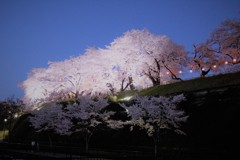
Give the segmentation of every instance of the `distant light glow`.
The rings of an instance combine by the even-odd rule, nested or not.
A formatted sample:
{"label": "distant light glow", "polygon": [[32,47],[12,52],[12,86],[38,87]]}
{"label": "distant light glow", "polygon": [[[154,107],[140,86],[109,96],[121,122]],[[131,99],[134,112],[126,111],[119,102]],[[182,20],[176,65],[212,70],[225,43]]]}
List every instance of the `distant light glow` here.
{"label": "distant light glow", "polygon": [[237,60],[234,58],[233,61],[235,64]]}
{"label": "distant light glow", "polygon": [[115,102],[117,101],[117,96],[113,95],[115,96],[111,96],[111,100]]}
{"label": "distant light glow", "polygon": [[205,71],[205,70],[204,66],[201,70],[204,71]]}
{"label": "distant light glow", "polygon": [[213,68],[216,68],[218,66],[214,65],[213,64]]}
{"label": "distant light glow", "polygon": [[228,63],[228,61],[225,61],[225,65],[229,64]]}
{"label": "distant light glow", "polygon": [[184,73],[180,70],[179,73],[180,74]]}
{"label": "distant light glow", "polygon": [[15,115],[14,113],[14,118],[17,118],[18,116],[17,112]]}
{"label": "distant light glow", "polygon": [[129,96],[125,97],[121,99],[118,100],[120,101],[129,101],[132,97],[133,96]]}
{"label": "distant light glow", "polygon": [[168,70],[166,73],[167,75],[171,73],[169,72]]}
{"label": "distant light glow", "polygon": [[191,73],[194,71],[192,70],[188,71]]}
{"label": "distant light glow", "polygon": [[7,119],[5,117],[4,122],[7,122]]}

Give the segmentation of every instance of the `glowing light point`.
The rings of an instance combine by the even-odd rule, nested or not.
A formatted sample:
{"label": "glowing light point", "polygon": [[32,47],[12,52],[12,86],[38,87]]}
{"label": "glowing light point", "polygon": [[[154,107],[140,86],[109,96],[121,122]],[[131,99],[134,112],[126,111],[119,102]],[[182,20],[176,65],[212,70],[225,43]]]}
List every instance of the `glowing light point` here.
{"label": "glowing light point", "polygon": [[204,71],[205,71],[205,70],[204,66],[201,70]]}
{"label": "glowing light point", "polygon": [[129,96],[125,97],[121,99],[118,100],[120,101],[127,101],[131,100],[132,96]]}
{"label": "glowing light point", "polygon": [[228,61],[225,61],[225,65],[229,64],[228,63]]}
{"label": "glowing light point", "polygon": [[17,118],[18,116],[17,112],[15,115],[14,113],[14,118]]}
{"label": "glowing light point", "polygon": [[180,69],[179,74],[182,74],[182,71]]}
{"label": "glowing light point", "polygon": [[236,63],[237,61],[238,60],[234,58],[233,61],[233,63]]}
{"label": "glowing light point", "polygon": [[194,71],[192,70],[188,71],[191,73]]}
{"label": "glowing light point", "polygon": [[169,73],[170,72],[166,72],[167,76]]}
{"label": "glowing light point", "polygon": [[218,66],[214,65],[213,64],[213,68],[216,68]]}
{"label": "glowing light point", "polygon": [[5,117],[4,122],[7,122],[7,119]]}

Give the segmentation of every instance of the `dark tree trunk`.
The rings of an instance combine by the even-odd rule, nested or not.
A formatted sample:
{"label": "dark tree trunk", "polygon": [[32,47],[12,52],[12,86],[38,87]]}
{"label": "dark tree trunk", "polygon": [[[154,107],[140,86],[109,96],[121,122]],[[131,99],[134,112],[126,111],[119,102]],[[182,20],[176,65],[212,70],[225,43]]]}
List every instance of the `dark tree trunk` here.
{"label": "dark tree trunk", "polygon": [[163,64],[164,66],[171,74],[172,79],[183,81],[182,80],[181,78],[176,76],[167,66],[168,65],[165,65],[164,61]]}
{"label": "dark tree trunk", "polygon": [[89,139],[87,137],[85,140],[85,151],[88,152],[89,148]]}
{"label": "dark tree trunk", "polygon": [[133,80],[131,76],[129,76],[128,79],[128,81],[125,87],[124,88],[124,83],[126,79],[125,78],[122,80],[121,87],[121,91],[125,91],[129,86],[131,90],[135,88],[134,87],[132,83],[133,83]]}
{"label": "dark tree trunk", "polygon": [[201,73],[201,77],[206,77],[206,76],[209,72],[211,69],[210,67],[207,71],[202,70]]}
{"label": "dark tree trunk", "polygon": [[158,128],[156,133],[154,137],[153,135],[154,143],[154,156],[155,160],[157,160],[159,157],[159,146],[160,134],[159,136],[160,132],[160,128]]}
{"label": "dark tree trunk", "polygon": [[89,148],[89,142],[92,135],[92,133],[87,131],[86,131],[84,136],[85,142],[85,151],[88,152]]}
{"label": "dark tree trunk", "polygon": [[154,147],[154,159],[157,160],[158,156],[158,146],[157,142],[155,142]]}

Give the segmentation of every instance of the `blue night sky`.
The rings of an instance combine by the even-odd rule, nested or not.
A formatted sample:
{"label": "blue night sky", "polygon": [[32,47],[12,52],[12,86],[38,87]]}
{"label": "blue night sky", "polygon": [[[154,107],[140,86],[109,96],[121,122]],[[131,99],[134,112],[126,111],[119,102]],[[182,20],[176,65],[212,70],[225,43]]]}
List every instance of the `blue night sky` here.
{"label": "blue night sky", "polygon": [[205,41],[209,36],[213,29],[219,26],[221,22],[227,19],[235,19],[240,17],[240,0],[75,0],[0,0],[0,99],[4,99],[13,95],[18,98],[22,98],[24,93],[22,89],[18,87],[19,83],[27,79],[27,74],[34,68],[40,68],[47,67],[48,61],[61,61],[72,56],[77,56],[82,53],[89,47],[98,47],[102,48],[127,31],[133,29],[147,29],[151,32],[156,34],[167,35],[174,41],[179,44],[184,45],[187,50],[191,52],[193,43],[199,43]]}

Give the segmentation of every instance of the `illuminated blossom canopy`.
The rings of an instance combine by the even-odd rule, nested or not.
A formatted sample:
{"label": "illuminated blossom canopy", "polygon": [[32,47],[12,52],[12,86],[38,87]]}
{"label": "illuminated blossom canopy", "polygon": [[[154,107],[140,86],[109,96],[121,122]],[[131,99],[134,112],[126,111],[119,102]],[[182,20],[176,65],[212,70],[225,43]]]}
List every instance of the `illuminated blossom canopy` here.
{"label": "illuminated blossom canopy", "polygon": [[59,62],[49,62],[48,68],[39,68],[33,69],[26,80],[22,82],[21,86],[25,92],[24,101],[26,105],[30,107],[62,99],[77,98],[79,94],[90,93],[91,95],[100,94],[114,94],[120,91],[146,88],[155,85],[164,84],[176,79],[180,79],[179,76],[181,70],[185,63],[185,57],[186,53],[183,47],[174,43],[171,39],[166,36],[158,35],[153,34],[146,30],[130,30],[115,40],[103,49],[89,48],[86,50],[84,54]]}
{"label": "illuminated blossom canopy", "polygon": [[162,134],[167,130],[171,130],[179,134],[185,134],[181,129],[182,124],[187,121],[188,117],[184,111],[179,108],[178,104],[185,100],[185,98],[183,94],[178,94],[180,95],[177,95],[166,97],[161,96],[157,97],[142,96],[136,95],[132,98],[133,102],[132,104],[120,104],[121,106],[127,110],[128,115],[131,119],[125,123],[131,126],[130,130],[134,130],[134,126],[137,126],[145,131],[149,136],[153,138],[155,145],[155,156],[157,155],[157,151],[158,151],[157,147],[159,142],[160,134]]}
{"label": "illuminated blossom canopy", "polygon": [[34,110],[29,118],[30,123],[33,128],[38,132],[46,131],[47,132],[54,132],[61,135],[70,135],[74,133],[78,133],[81,132],[85,141],[86,145],[86,152],[88,149],[88,144],[92,135],[93,135],[96,130],[100,130],[107,125],[111,126],[112,121],[109,121],[110,117],[115,112],[109,111],[103,111],[104,107],[108,105],[108,101],[106,98],[99,96],[100,97],[79,96],[75,103],[56,103],[54,102],[46,104],[42,108],[38,110]]}

